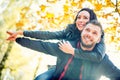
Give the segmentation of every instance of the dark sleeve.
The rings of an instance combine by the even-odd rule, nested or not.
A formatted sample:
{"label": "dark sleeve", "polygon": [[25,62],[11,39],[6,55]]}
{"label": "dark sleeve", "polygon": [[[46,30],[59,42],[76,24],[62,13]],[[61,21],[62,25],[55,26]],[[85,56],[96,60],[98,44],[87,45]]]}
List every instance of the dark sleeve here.
{"label": "dark sleeve", "polygon": [[99,64],[98,70],[98,74],[102,74],[102,75],[107,77],[111,79],[109,80],[120,80],[120,69],[113,64],[109,58],[108,55],[105,55],[105,57],[103,59]]}
{"label": "dark sleeve", "polygon": [[92,51],[84,51],[81,49],[75,49],[75,57],[78,58],[86,60],[94,61],[95,62],[99,62],[104,58],[105,54],[105,45],[103,40],[101,40],[101,42],[95,46],[94,50]]}
{"label": "dark sleeve", "polygon": [[100,43],[97,44],[94,49],[95,51],[96,52],[100,54],[102,59],[104,58],[105,54],[106,46],[105,48],[104,38],[102,38],[100,42]]}
{"label": "dark sleeve", "polygon": [[45,40],[54,39],[63,39],[72,40],[78,38],[79,34],[80,34],[76,29],[75,24],[69,24],[66,29],[59,31],[52,32],[50,31],[25,31],[23,32],[24,36],[33,38]]}
{"label": "dark sleeve", "polygon": [[22,46],[29,48],[36,51],[42,52],[46,54],[48,54],[59,57],[63,55],[63,52],[58,48],[58,44],[57,43],[45,42],[38,40],[40,41],[35,40],[31,40],[27,38],[18,38],[17,37],[16,42]]}
{"label": "dark sleeve", "polygon": [[47,31],[25,31],[23,32],[24,36],[33,38],[46,40],[53,39],[64,39],[65,37],[65,30],[61,30],[63,31],[57,31],[53,32]]}
{"label": "dark sleeve", "polygon": [[101,54],[97,53],[98,52],[88,51],[84,51],[81,49],[75,49],[75,55],[73,55],[77,58],[79,58],[85,60],[89,60],[95,62],[100,62],[102,59]]}

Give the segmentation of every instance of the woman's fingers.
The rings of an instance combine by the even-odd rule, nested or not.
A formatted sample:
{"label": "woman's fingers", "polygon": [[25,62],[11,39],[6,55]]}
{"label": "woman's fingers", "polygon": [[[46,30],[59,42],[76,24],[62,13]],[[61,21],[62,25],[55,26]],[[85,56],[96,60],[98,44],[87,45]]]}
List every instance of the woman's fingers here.
{"label": "woman's fingers", "polygon": [[10,35],[13,35],[15,33],[8,31],[6,32]]}

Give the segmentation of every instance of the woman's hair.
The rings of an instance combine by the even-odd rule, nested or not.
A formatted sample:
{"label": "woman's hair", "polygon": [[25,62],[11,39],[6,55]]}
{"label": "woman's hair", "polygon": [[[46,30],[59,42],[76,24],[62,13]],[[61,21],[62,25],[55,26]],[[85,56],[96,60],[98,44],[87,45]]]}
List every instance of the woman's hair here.
{"label": "woman's hair", "polygon": [[88,8],[82,8],[77,14],[76,19],[75,17],[74,24],[76,21],[78,16],[81,11],[87,11],[90,15],[90,21],[93,20],[97,20],[96,14],[95,13],[92,9]]}

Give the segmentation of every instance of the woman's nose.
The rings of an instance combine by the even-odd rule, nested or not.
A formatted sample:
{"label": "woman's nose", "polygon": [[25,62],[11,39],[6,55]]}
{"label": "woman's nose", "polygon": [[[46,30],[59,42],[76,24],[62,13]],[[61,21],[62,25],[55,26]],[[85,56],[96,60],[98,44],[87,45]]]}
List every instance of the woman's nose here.
{"label": "woman's nose", "polygon": [[81,17],[78,21],[82,22],[83,20]]}

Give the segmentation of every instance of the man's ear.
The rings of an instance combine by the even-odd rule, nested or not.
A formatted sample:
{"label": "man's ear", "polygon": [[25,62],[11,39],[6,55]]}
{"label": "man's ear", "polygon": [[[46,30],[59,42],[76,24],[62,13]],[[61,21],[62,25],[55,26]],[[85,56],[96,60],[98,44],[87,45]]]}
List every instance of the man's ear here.
{"label": "man's ear", "polygon": [[97,42],[98,44],[101,40],[101,39],[100,37]]}

